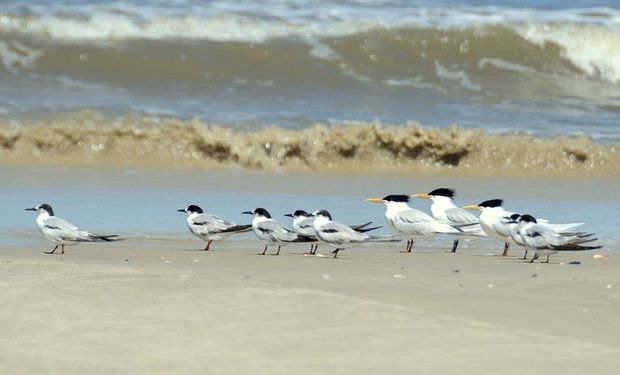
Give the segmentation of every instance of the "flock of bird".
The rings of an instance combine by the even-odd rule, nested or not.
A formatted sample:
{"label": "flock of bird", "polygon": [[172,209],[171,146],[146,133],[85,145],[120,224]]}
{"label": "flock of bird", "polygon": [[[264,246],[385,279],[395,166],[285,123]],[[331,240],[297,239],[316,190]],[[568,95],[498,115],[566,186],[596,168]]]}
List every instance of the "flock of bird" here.
{"label": "flock of bird", "polygon": [[[448,188],[438,188],[426,194],[402,195],[388,195],[382,198],[369,198],[366,202],[385,204],[385,220],[393,236],[374,236],[367,233],[380,227],[370,227],[371,222],[350,226],[333,220],[329,212],[325,210],[318,210],[311,213],[301,210],[285,215],[294,219],[290,229],[272,217],[266,209],[260,208],[242,213],[253,216],[252,223],[243,225],[206,213],[198,205],[191,205],[177,211],[186,213],[186,222],[191,234],[206,242],[205,251],[209,250],[212,242],[223,240],[231,235],[252,231],[265,245],[261,255],[265,255],[269,246],[278,246],[275,255],[279,255],[281,247],[287,244],[305,242],[310,244],[309,254],[315,255],[320,244],[326,244],[335,250],[331,252],[336,259],[339,251],[370,242],[396,242],[407,240],[404,253],[412,253],[415,240],[441,234],[455,236],[451,251],[455,253],[461,238],[488,237],[504,243],[503,256],[507,255],[511,242],[525,248],[525,260],[529,251],[534,252],[531,262],[546,254],[548,264],[550,255],[560,251],[597,250],[601,245],[588,245],[597,240],[592,233],[581,232],[576,229],[584,223],[553,224],[526,214],[521,214],[505,211],[502,199],[493,199],[461,208],[454,204],[455,191]],[[45,238],[55,244],[55,248],[45,254],[54,254],[59,246],[63,255],[65,245],[74,245],[81,242],[108,242],[122,240],[122,236],[97,234],[82,230],[65,220],[55,216],[50,204],[41,204],[36,207],[25,209],[37,212],[36,224]],[[409,206],[410,197],[432,200],[430,215]],[[481,211],[479,217],[472,214],[469,210]]]}

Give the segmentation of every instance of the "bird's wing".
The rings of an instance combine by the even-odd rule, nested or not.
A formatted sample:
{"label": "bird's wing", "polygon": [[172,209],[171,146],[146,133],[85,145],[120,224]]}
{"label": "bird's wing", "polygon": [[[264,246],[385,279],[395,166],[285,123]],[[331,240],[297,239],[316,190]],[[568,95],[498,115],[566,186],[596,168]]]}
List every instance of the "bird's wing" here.
{"label": "bird's wing", "polygon": [[521,229],[520,233],[524,243],[528,247],[534,249],[548,249],[562,245],[562,236],[548,227],[540,224],[536,224]]}
{"label": "bird's wing", "polygon": [[474,224],[479,223],[479,219],[474,215],[468,211],[462,208],[458,207],[454,207],[444,211],[449,224],[455,225]]}
{"label": "bird's wing", "polygon": [[506,237],[511,237],[511,233],[509,223],[508,225],[509,219],[509,217],[501,217],[498,221],[494,222],[493,221],[492,227],[495,232],[501,236]]}
{"label": "bird's wing", "polygon": [[322,225],[318,228],[317,235],[324,241],[331,243],[340,244],[338,243],[358,242],[362,241],[369,237],[362,233],[356,231],[344,224],[337,222],[332,221]]}
{"label": "bird's wing", "polygon": [[403,211],[399,212],[398,216],[398,220],[399,220],[405,223],[417,224],[418,223],[433,222],[435,221],[431,216],[421,211],[413,209]]}
{"label": "bird's wing", "polygon": [[89,233],[78,228],[76,226],[65,220],[54,216],[51,216],[43,221],[43,225],[45,230],[53,236],[63,240],[72,241],[90,241]]}
{"label": "bird's wing", "polygon": [[314,236],[315,232],[313,228],[313,224],[314,218],[309,218],[301,220],[297,223],[297,224],[293,226],[294,229],[298,234],[306,236]]}
{"label": "bird's wing", "polygon": [[221,232],[226,230],[236,225],[237,224],[229,220],[223,219],[219,217],[214,215],[204,214],[200,214],[191,219],[191,225],[195,232],[202,234],[207,234]]}
{"label": "bird's wing", "polygon": [[440,223],[427,214],[419,210],[413,209],[409,209],[400,212],[390,220],[393,227],[402,232],[405,233],[414,235],[427,236],[437,233],[451,233],[458,232],[458,230],[445,223]]}
{"label": "bird's wing", "polygon": [[281,241],[286,242],[295,240],[297,237],[296,233],[295,233],[278,222],[274,220],[266,220],[257,224],[256,230],[260,231],[264,235],[269,237],[275,241]]}

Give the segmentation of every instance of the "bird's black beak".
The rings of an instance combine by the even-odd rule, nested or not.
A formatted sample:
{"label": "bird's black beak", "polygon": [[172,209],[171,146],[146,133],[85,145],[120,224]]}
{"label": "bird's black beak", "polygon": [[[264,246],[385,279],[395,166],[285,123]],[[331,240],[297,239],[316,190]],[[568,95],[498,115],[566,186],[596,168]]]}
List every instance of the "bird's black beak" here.
{"label": "bird's black beak", "polygon": [[184,209],[179,209],[176,211],[181,212],[186,212],[186,210]]}
{"label": "bird's black beak", "polygon": [[290,217],[291,217],[292,219],[293,215],[294,214],[286,214],[283,216]]}
{"label": "bird's black beak", "polygon": [[36,208],[27,208],[24,210],[29,211],[36,211]]}
{"label": "bird's black beak", "polygon": [[252,215],[255,214],[251,211],[245,211],[241,213],[244,214]]}

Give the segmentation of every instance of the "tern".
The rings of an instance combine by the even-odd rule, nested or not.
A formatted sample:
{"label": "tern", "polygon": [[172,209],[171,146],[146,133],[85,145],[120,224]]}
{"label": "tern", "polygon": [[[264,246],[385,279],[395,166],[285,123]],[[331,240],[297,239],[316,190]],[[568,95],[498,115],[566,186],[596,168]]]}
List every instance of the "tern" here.
{"label": "tern", "polygon": [[[583,225],[584,223],[553,224],[544,219],[536,219],[538,225],[543,226],[564,236],[580,236],[584,238],[594,235],[576,231],[576,227]],[[521,236],[519,232],[520,228],[519,222],[522,215],[517,213],[503,219],[507,220],[512,241],[525,248],[525,253],[523,259],[527,259],[528,249],[522,242]],[[527,221],[534,217],[530,215],[523,215],[527,217]]]}
{"label": "tern", "polygon": [[[293,223],[292,228],[298,235],[310,238],[317,238],[316,233],[313,227],[313,223],[315,219],[314,215],[303,210],[297,210],[290,214],[283,215],[285,216],[293,218]],[[370,228],[366,228],[373,222],[368,222],[363,224],[350,226],[354,230],[362,232],[366,232],[380,228],[380,226]],[[318,248],[318,244],[311,243],[311,246],[309,254],[314,255]]]}
{"label": "tern", "polygon": [[407,240],[407,244],[404,252],[411,253],[413,249],[414,238],[431,236],[435,234],[453,234],[462,233],[461,230],[444,223],[441,223],[432,217],[419,210],[411,208],[408,204],[410,197],[409,195],[389,195],[382,198],[368,198],[365,202],[382,203],[386,206],[385,219],[392,231],[402,238]]}
{"label": "tern", "polygon": [[[453,202],[455,191],[449,188],[438,188],[426,194],[414,194],[412,197],[427,199],[431,199],[432,203],[430,208],[432,216],[438,221],[454,227],[462,227],[467,226],[466,235],[478,237],[487,237],[479,224],[479,220],[477,217],[461,207],[457,207]],[[459,243],[459,239],[454,239],[451,253],[455,253]]]}
{"label": "tern", "polygon": [[316,239],[303,236],[300,236],[292,230],[286,227],[277,221],[271,218],[271,216],[267,210],[263,208],[256,208],[255,210],[242,212],[245,214],[253,215],[252,225],[252,229],[258,239],[266,243],[264,250],[260,255],[265,255],[269,245],[278,245],[278,249],[275,255],[279,255],[281,247],[282,246],[292,242],[311,242],[316,241]]}
{"label": "tern", "polygon": [[490,199],[482,202],[476,205],[468,205],[462,208],[469,210],[478,210],[482,212],[479,217],[481,229],[490,237],[504,243],[504,248],[502,256],[507,256],[511,240],[510,229],[510,221],[509,217],[514,213],[506,211],[502,208],[503,203],[503,199]]}
{"label": "tern", "polygon": [[526,248],[526,250],[532,250],[535,254],[529,263],[533,263],[541,255],[547,255],[546,263],[549,263],[549,256],[560,251],[575,251],[594,250],[603,247],[599,245],[593,246],[582,245],[598,240],[595,238],[591,238],[594,234],[563,234],[556,231],[551,226],[540,223],[531,215],[526,214],[518,216],[518,221],[511,219],[508,223],[518,225],[517,230],[513,230],[513,239],[517,244]]}
{"label": "tern", "polygon": [[204,251],[209,251],[212,241],[220,241],[226,238],[232,234],[247,232],[251,230],[252,224],[243,225],[239,225],[229,220],[223,219],[214,215],[206,214],[198,205],[190,205],[183,209],[178,209],[177,212],[183,212],[187,214],[186,223],[191,233],[196,237],[207,242]]}
{"label": "tern", "polygon": [[60,245],[61,247],[61,254],[64,254],[64,246],[69,246],[76,245],[81,242],[110,242],[124,239],[118,235],[105,235],[92,233],[80,229],[66,220],[55,216],[52,207],[48,204],[44,203],[35,207],[24,209],[27,211],[35,211],[39,214],[36,219],[36,225],[45,238],[56,245],[53,250],[43,253],[48,254],[54,254]]}
{"label": "tern", "polygon": [[392,242],[397,241],[390,237],[381,237],[371,236],[364,233],[377,228],[361,228],[355,229],[345,224],[333,221],[330,213],[326,210],[319,210],[312,213],[315,218],[313,222],[313,228],[319,240],[335,248],[332,253],[336,259],[339,251],[356,246],[362,243],[369,242]]}

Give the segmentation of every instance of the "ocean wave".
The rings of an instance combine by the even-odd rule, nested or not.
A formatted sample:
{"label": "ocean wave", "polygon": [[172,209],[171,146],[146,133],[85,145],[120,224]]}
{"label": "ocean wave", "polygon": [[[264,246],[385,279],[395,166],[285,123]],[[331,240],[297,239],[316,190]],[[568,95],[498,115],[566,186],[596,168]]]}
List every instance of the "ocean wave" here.
{"label": "ocean wave", "polygon": [[290,130],[274,127],[254,132],[237,132],[227,128],[195,120],[183,121],[179,119],[137,115],[108,119],[97,113],[85,112],[32,124],[0,125],[0,162],[7,164],[70,164],[160,166],[197,166],[211,168],[283,169],[312,171],[345,170],[362,172],[377,171],[396,172],[421,170],[434,171],[454,170],[482,174],[502,174],[519,175],[589,173],[618,175],[620,168],[620,145],[606,146],[597,144],[586,138],[565,138],[543,139],[525,135],[497,135],[454,127],[447,129],[426,128],[416,123],[410,123],[399,126],[385,126],[375,123],[353,123],[330,126],[319,124],[300,130]]}
{"label": "ocean wave", "polygon": [[486,25],[478,27],[461,29],[416,28],[374,29],[339,37],[305,40],[279,39],[256,44],[243,42],[126,40],[120,45],[55,43],[2,32],[0,27],[0,72],[3,68],[15,75],[32,73],[66,77],[76,80],[132,90],[169,91],[172,84],[189,92],[199,92],[217,85],[238,85],[241,79],[245,84],[261,86],[261,82],[271,82],[273,87],[316,87],[351,86],[352,82],[389,87],[414,87],[467,96],[467,91],[477,91],[491,98],[541,100],[575,97],[592,101],[601,108],[619,106],[620,87],[616,84],[620,79],[620,31],[589,25],[506,26]]}

